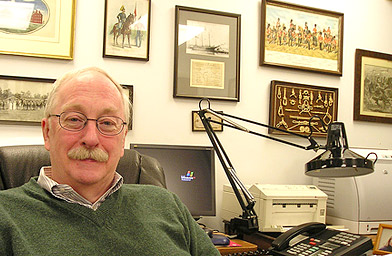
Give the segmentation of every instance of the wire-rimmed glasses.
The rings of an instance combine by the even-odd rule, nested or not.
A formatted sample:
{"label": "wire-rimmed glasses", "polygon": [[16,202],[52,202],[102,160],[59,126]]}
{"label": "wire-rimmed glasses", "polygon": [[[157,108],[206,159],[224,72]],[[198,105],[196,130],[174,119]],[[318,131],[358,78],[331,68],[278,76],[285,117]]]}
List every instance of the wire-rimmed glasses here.
{"label": "wire-rimmed glasses", "polygon": [[87,116],[79,112],[71,112],[63,112],[60,114],[52,114],[48,116],[50,117],[55,116],[59,118],[59,125],[64,129],[69,131],[76,132],[82,130],[86,126],[88,121],[96,121],[96,126],[99,132],[104,135],[110,136],[114,136],[120,134],[126,124],[121,118],[114,116],[102,116],[96,119],[87,118]]}

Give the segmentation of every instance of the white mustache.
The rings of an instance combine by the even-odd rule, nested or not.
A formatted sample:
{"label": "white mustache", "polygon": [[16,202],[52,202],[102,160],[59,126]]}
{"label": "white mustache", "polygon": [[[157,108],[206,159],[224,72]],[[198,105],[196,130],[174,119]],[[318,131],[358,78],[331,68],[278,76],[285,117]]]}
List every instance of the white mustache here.
{"label": "white mustache", "polygon": [[107,161],[109,157],[107,153],[101,149],[97,148],[90,150],[83,147],[77,147],[79,148],[70,149],[72,150],[68,151],[68,157],[72,159],[79,160],[92,159],[99,162],[105,162]]}

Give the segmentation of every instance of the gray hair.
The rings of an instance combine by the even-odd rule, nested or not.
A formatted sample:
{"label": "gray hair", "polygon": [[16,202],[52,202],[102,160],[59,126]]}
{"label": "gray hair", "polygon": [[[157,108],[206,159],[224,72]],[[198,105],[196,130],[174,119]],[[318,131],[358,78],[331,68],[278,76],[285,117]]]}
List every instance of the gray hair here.
{"label": "gray hair", "polygon": [[124,122],[130,122],[130,112],[132,107],[128,96],[122,86],[118,83],[105,71],[97,67],[89,67],[83,69],[71,71],[63,75],[63,76],[56,80],[50,93],[48,97],[47,102],[44,113],[46,118],[48,118],[52,111],[55,105],[57,95],[60,87],[73,78],[77,77],[83,73],[90,72],[96,72],[102,74],[108,78],[116,87],[121,94],[124,111],[125,118]]}

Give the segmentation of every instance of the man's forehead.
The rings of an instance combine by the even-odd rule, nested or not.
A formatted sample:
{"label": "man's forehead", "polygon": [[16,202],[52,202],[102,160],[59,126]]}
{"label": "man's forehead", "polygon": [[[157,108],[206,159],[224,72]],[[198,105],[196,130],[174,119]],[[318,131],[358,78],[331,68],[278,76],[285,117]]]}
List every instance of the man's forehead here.
{"label": "man's forehead", "polygon": [[121,95],[120,91],[111,79],[103,74],[99,72],[95,71],[86,71],[79,74],[69,79],[62,84],[58,89],[58,93],[63,93],[65,90],[65,94],[74,93],[78,93],[81,91],[85,91],[90,90],[93,94],[103,90],[111,91],[115,94]]}
{"label": "man's forehead", "polygon": [[[61,111],[63,112],[68,111],[75,111],[85,113],[91,109],[91,106],[87,106],[83,104],[81,104],[77,102],[74,102],[70,103],[66,103],[61,107]],[[102,106],[96,108],[101,115],[106,114],[119,114],[117,113],[121,110],[119,108],[112,106],[105,106],[107,107]]]}
{"label": "man's forehead", "polygon": [[[97,110],[103,114],[118,114],[122,109],[122,99],[120,91],[112,81],[104,75],[98,72],[85,72],[65,82],[58,92],[57,98],[58,106],[62,112],[67,111],[77,111],[85,113],[85,111],[92,109]],[[93,99],[94,104],[90,103]]]}

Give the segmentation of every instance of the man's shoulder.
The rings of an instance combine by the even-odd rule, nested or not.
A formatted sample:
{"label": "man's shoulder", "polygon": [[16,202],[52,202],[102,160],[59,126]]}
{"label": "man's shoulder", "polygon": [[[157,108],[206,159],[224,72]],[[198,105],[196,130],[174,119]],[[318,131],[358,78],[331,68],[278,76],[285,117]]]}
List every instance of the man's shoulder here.
{"label": "man's shoulder", "polygon": [[23,185],[21,186],[8,189],[4,190],[0,190],[0,196],[4,196],[15,195],[23,193],[27,189],[33,189],[38,185],[36,181],[36,176],[29,181]]}
{"label": "man's shoulder", "polygon": [[19,187],[9,189],[0,191],[0,209],[17,209],[21,207],[29,207],[37,201],[36,198],[41,197],[43,193],[40,192],[39,185],[34,181],[30,180],[29,182]]}
{"label": "man's shoulder", "polygon": [[123,193],[127,196],[138,195],[138,197],[169,198],[173,198],[173,193],[164,188],[153,185],[141,184],[123,184],[122,189]]}
{"label": "man's shoulder", "polygon": [[0,198],[7,198],[5,197],[14,198],[22,197],[26,196],[26,194],[34,193],[35,194],[40,193],[41,189],[36,180],[36,178],[32,178],[30,181],[21,186],[4,190],[0,190]]}
{"label": "man's shoulder", "polygon": [[131,192],[144,192],[159,193],[157,192],[166,193],[170,193],[167,189],[157,186],[153,185],[143,184],[123,184],[122,187],[125,190]]}

